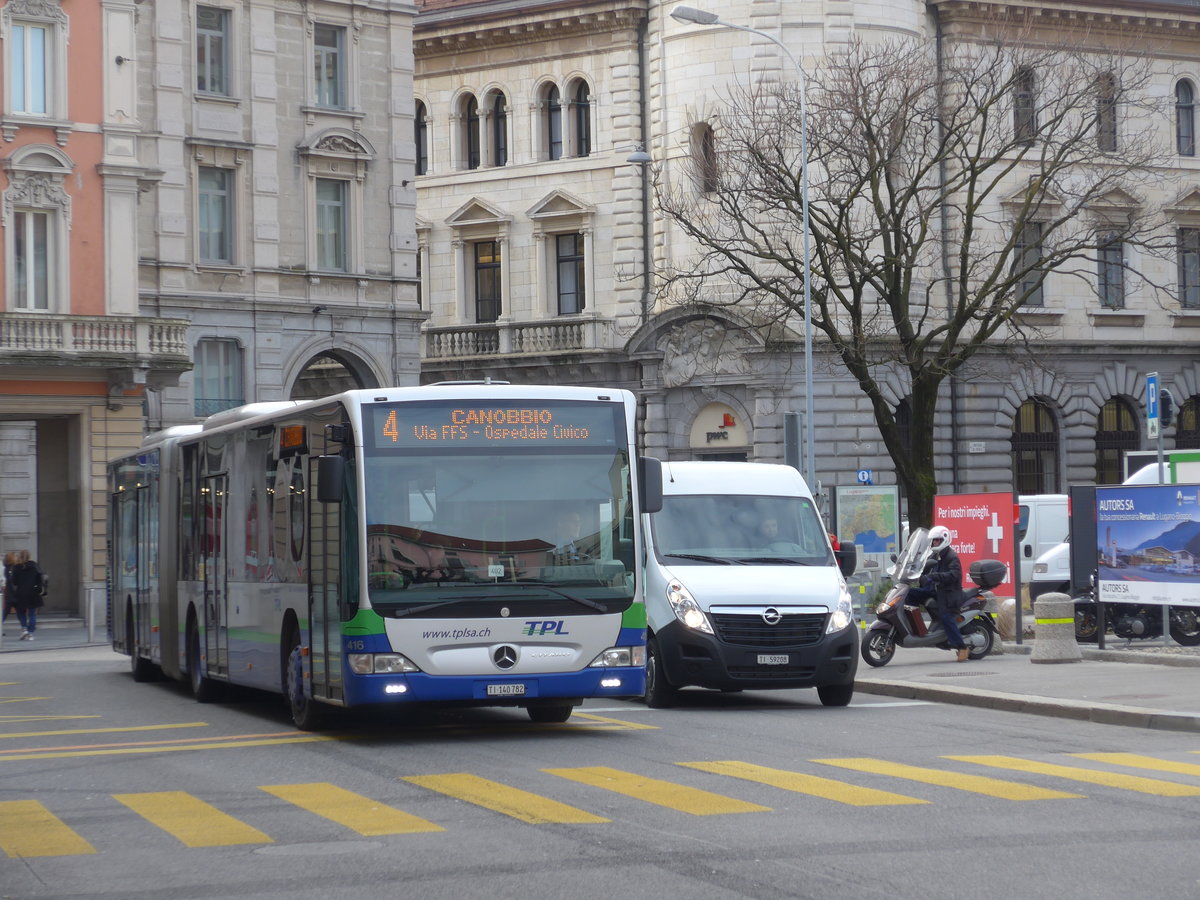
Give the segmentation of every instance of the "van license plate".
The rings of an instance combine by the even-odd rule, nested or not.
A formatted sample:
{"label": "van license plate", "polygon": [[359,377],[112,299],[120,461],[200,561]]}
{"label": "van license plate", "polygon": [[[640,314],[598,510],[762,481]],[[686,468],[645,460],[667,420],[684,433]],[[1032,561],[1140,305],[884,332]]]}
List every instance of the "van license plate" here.
{"label": "van license plate", "polygon": [[525,691],[525,684],[488,684],[486,690],[487,696],[503,696],[524,695]]}
{"label": "van license plate", "polygon": [[790,660],[788,655],[775,655],[759,654],[756,659],[760,665],[787,665]]}

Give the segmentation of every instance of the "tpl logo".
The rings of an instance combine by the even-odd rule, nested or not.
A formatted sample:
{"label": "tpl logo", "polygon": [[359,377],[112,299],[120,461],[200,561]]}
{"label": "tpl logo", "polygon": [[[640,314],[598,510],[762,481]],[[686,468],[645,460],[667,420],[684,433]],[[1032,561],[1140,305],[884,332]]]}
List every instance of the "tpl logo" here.
{"label": "tpl logo", "polygon": [[564,629],[565,620],[535,620],[525,622],[525,627],[522,633],[526,636],[543,636],[548,634],[561,635],[566,635],[570,633]]}

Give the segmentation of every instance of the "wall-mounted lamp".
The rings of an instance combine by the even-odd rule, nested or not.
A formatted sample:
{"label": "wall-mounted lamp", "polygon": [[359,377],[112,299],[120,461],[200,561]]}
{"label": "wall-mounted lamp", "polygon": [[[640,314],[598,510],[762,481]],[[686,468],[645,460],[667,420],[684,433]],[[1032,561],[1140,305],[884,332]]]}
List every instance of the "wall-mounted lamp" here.
{"label": "wall-mounted lamp", "polygon": [[132,58],[126,57],[119,54],[115,59],[115,63],[120,66],[127,62],[133,62]]}

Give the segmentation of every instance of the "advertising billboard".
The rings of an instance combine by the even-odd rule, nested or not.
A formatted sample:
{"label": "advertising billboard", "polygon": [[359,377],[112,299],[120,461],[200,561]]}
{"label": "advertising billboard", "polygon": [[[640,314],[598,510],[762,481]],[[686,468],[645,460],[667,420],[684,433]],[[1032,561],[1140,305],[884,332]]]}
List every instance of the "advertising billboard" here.
{"label": "advertising billboard", "polygon": [[1162,485],[1126,485],[1095,488],[1098,599],[1104,602],[1150,604],[1196,604],[1200,598],[1200,507],[1197,500],[1200,484],[1166,484]]}
{"label": "advertising billboard", "polygon": [[1016,597],[1016,587],[1013,566],[1015,558],[1015,528],[1014,499],[1011,492],[997,493],[937,495],[934,500],[933,524],[946,526],[951,531],[951,544],[961,560],[965,587],[972,587],[968,574],[971,562],[987,559],[1002,561],[1006,567],[1005,580],[992,591],[998,597]]}

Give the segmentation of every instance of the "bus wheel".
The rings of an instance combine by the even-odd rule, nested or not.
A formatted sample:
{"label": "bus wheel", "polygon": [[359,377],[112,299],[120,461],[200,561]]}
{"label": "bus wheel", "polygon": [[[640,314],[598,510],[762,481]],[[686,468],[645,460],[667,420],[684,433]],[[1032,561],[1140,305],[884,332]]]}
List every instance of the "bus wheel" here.
{"label": "bus wheel", "polygon": [[193,696],[199,703],[208,703],[217,699],[219,688],[216,682],[203,674],[198,628],[194,615],[188,618],[186,638],[186,657],[188,669],[189,682]]}
{"label": "bus wheel", "polygon": [[132,677],[135,682],[142,683],[155,680],[157,675],[156,668],[150,661],[139,655],[135,640],[135,629],[132,609],[132,605],[128,605],[126,613],[125,647],[130,656]]}
{"label": "bus wheel", "polygon": [[298,634],[293,633],[291,640],[291,648],[286,659],[284,684],[289,711],[293,722],[298,729],[306,731],[314,731],[320,729],[326,718],[322,709],[312,698],[304,695],[303,658]]}
{"label": "bus wheel", "polygon": [[546,705],[530,706],[526,708],[527,713],[532,721],[538,723],[565,723],[570,717],[574,707],[570,704],[562,705]]}

